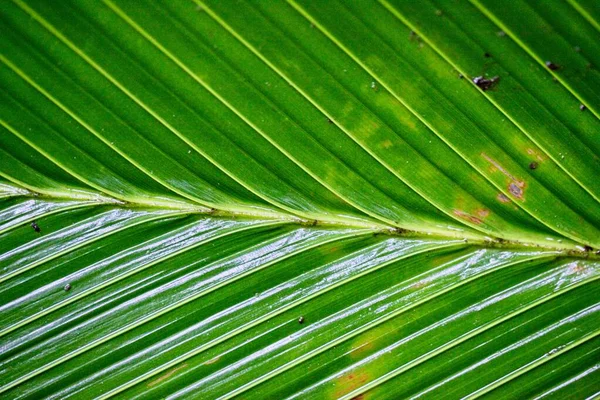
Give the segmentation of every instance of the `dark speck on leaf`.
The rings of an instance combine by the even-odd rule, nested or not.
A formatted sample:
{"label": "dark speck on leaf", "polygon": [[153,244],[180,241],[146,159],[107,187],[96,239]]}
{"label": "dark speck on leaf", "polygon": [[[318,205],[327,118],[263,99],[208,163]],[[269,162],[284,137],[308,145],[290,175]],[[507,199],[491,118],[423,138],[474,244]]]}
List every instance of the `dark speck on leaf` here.
{"label": "dark speck on leaf", "polygon": [[465,77],[461,74],[458,75],[459,79],[463,79]]}
{"label": "dark speck on leaf", "polygon": [[327,118],[327,122],[330,124],[333,124],[333,121],[331,119]]}
{"label": "dark speck on leaf", "polygon": [[40,231],[41,233],[41,230],[37,223],[34,220],[31,224],[31,226],[34,230],[34,231],[39,233]]}
{"label": "dark speck on leaf", "polygon": [[472,79],[473,83],[481,89],[481,90],[486,91],[492,88],[496,85],[499,80],[499,79],[498,75],[490,79],[487,79],[481,76],[479,76]]}
{"label": "dark speck on leaf", "polygon": [[587,108],[584,104],[580,104],[579,108],[581,111],[585,111]]}
{"label": "dark speck on leaf", "polygon": [[64,290],[67,291],[69,291],[71,289],[71,285],[68,283],[64,286]]}
{"label": "dark speck on leaf", "polygon": [[485,54],[484,52],[484,57],[488,58],[491,57],[491,54],[487,52]]}
{"label": "dark speck on leaf", "polygon": [[534,170],[538,168],[538,163],[534,161],[529,164],[529,168],[532,170]]}
{"label": "dark speck on leaf", "polygon": [[545,63],[546,67],[553,71],[556,70],[560,69],[560,66],[550,61],[546,61]]}
{"label": "dark speck on leaf", "polygon": [[586,245],[585,244],[584,249],[586,252],[590,252],[594,250],[593,249],[591,246]]}
{"label": "dark speck on leaf", "polygon": [[298,320],[298,322],[299,324],[303,324],[305,320],[303,316],[301,316]]}

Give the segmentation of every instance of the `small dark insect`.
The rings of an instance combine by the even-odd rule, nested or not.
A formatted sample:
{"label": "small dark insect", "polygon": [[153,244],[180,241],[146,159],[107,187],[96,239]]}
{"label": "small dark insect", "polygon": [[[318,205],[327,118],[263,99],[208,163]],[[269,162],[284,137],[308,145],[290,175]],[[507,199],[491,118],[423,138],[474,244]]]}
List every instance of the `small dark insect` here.
{"label": "small dark insect", "polygon": [[301,316],[298,320],[298,322],[299,324],[303,324],[305,320],[303,316]]}
{"label": "small dark insect", "polygon": [[419,47],[423,47],[423,42],[422,44],[421,39],[416,32],[412,31],[410,31],[409,36],[409,40],[418,43]]}
{"label": "small dark insect", "polygon": [[494,87],[499,80],[499,79],[498,75],[490,79],[487,79],[482,76],[479,76],[472,79],[473,83],[481,89],[481,90],[486,91]]}
{"label": "small dark insect", "polygon": [[36,232],[40,233],[41,231],[40,227],[38,225],[34,220],[31,224],[31,226],[34,230]]}
{"label": "small dark insect", "polygon": [[327,118],[327,122],[331,124],[333,124],[333,121],[331,119]]}
{"label": "small dark insect", "polygon": [[64,290],[67,291],[69,291],[71,289],[71,285],[68,283],[64,286]]}
{"label": "small dark insect", "polygon": [[593,249],[591,246],[586,245],[585,244],[584,249],[586,252],[590,252],[594,250]]}
{"label": "small dark insect", "polygon": [[538,163],[534,161],[529,164],[529,168],[532,170],[534,170],[538,168]]}
{"label": "small dark insect", "polygon": [[587,108],[584,104],[580,104],[579,108],[581,111],[585,111]]}
{"label": "small dark insect", "polygon": [[458,75],[459,79],[463,79],[465,77],[461,74]]}
{"label": "small dark insect", "polygon": [[560,66],[550,61],[546,61],[545,63],[546,67],[550,69],[551,70],[556,70],[560,69]]}
{"label": "small dark insect", "polygon": [[484,57],[488,58],[491,57],[491,54],[487,52],[485,54],[484,52]]}

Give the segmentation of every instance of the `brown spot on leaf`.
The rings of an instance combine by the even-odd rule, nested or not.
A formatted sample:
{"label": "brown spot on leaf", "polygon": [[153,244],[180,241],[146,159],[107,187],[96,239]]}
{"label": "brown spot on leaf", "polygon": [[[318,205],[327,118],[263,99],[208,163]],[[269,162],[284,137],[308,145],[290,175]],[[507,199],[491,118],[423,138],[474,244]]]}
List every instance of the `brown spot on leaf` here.
{"label": "brown spot on leaf", "polygon": [[495,160],[485,154],[486,153],[481,153],[484,159],[485,159],[498,170],[502,172],[502,173],[513,181],[516,181],[516,178],[511,174]]}
{"label": "brown spot on leaf", "polygon": [[484,218],[488,216],[489,214],[489,210],[485,209],[478,209],[476,212],[479,217]]}
{"label": "brown spot on leaf", "polygon": [[337,380],[336,385],[336,391],[334,394],[335,398],[341,397],[359,388],[369,381],[369,377],[368,373],[363,372],[355,372],[341,377]]}
{"label": "brown spot on leaf", "polygon": [[529,164],[529,169],[534,170],[538,168],[538,163],[534,161]]}
{"label": "brown spot on leaf", "polygon": [[178,371],[187,367],[189,365],[186,363],[177,367],[172,369],[158,378],[152,381],[147,384],[147,387],[152,387],[171,377],[173,375]]}
{"label": "brown spot on leaf", "polygon": [[515,182],[511,182],[508,187],[509,192],[519,199],[522,199],[523,197],[523,192],[522,188],[518,186]]}
{"label": "brown spot on leaf", "polygon": [[510,201],[510,200],[507,196],[502,193],[499,193],[497,197],[498,200],[503,203],[509,203]]}
{"label": "brown spot on leaf", "polygon": [[455,215],[465,220],[475,224],[478,225],[482,223],[482,220],[465,212],[460,210],[454,209],[453,211],[454,215]]}
{"label": "brown spot on leaf", "polygon": [[554,71],[560,69],[560,66],[556,64],[551,61],[546,61],[545,64],[547,68]]}
{"label": "brown spot on leaf", "polygon": [[527,154],[534,156],[540,162],[541,162],[545,161],[546,157],[545,155],[538,150],[536,150],[532,148],[527,148]]}
{"label": "brown spot on leaf", "polygon": [[484,153],[480,153],[488,162],[499,170],[499,171],[512,181],[508,184],[508,191],[518,199],[523,200],[524,189],[525,187],[525,181],[519,180],[506,169],[495,160],[488,156]]}

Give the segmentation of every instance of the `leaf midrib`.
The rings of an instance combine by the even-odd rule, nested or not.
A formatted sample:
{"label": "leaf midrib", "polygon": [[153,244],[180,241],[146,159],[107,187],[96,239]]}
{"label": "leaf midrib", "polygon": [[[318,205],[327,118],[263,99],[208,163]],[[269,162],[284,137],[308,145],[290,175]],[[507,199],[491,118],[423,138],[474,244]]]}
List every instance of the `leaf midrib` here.
{"label": "leaf midrib", "polygon": [[[303,226],[324,226],[346,228],[354,228],[362,230],[371,230],[373,234],[377,234],[408,238],[409,237],[432,237],[451,240],[461,239],[466,243],[477,245],[483,248],[528,249],[550,250],[557,251],[559,256],[581,258],[593,260],[600,260],[600,251],[586,250],[583,244],[572,242],[565,238],[561,243],[550,243],[543,245],[517,239],[511,240],[487,237],[476,237],[468,235],[461,235],[459,231],[454,235],[445,235],[424,230],[411,230],[380,224],[371,224],[358,220],[354,222],[341,222],[336,219],[329,219],[326,215],[322,215],[317,219],[309,219],[301,218],[295,215],[282,212],[275,218],[272,213],[264,215],[256,212],[242,212],[217,209],[207,210],[201,206],[197,208],[183,207],[178,204],[172,204],[167,207],[149,206],[145,203],[128,202],[126,203],[106,196],[102,199],[97,201],[82,200],[76,197],[70,197],[66,195],[54,196],[36,193],[29,190],[27,195],[9,195],[2,199],[8,199],[13,198],[61,200],[72,202],[80,202],[86,206],[92,206],[111,205],[117,207],[130,209],[143,208],[167,211],[173,213],[225,218],[245,218],[254,219],[258,222],[267,220]],[[22,221],[18,226],[32,223],[37,218],[29,218]],[[20,191],[20,187],[14,186],[15,191]],[[71,207],[79,207],[75,205]]]}

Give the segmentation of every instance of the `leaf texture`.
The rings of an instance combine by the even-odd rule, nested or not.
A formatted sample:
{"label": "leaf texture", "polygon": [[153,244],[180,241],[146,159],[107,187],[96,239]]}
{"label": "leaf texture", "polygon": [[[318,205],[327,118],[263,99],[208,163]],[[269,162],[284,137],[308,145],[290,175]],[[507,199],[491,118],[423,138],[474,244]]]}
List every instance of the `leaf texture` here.
{"label": "leaf texture", "polygon": [[223,1],[10,0],[0,6],[0,394],[9,398],[337,398],[588,397],[600,394],[599,378],[600,168],[600,40],[600,11],[593,1],[569,0],[551,2],[470,0],[380,1]]}

